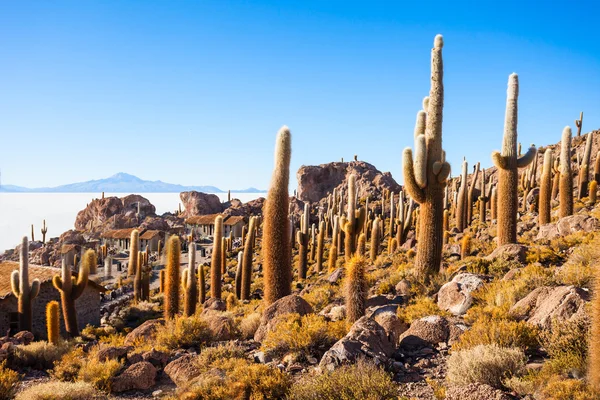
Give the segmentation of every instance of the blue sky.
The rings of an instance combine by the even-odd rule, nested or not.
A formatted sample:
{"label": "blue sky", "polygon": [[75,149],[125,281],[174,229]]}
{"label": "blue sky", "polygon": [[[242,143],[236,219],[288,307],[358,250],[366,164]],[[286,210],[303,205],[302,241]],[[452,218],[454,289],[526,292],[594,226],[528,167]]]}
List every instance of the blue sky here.
{"label": "blue sky", "polygon": [[292,176],[300,165],[314,165],[357,155],[401,181],[401,151],[411,144],[415,116],[429,90],[430,52],[435,34],[444,34],[445,96],[443,139],[449,160],[456,174],[463,156],[489,167],[491,151],[501,146],[507,78],[514,71],[520,76],[519,138],[523,143],[540,145],[558,142],[564,125],[574,126],[574,119],[584,110],[584,131],[600,128],[600,47],[595,26],[600,6],[594,1],[465,2],[341,1],[0,1],[0,165],[3,182],[31,187],[50,186],[105,177],[123,171],[148,179],[191,185],[214,185],[223,189],[253,186],[267,189],[273,164],[274,137],[280,125],[288,124],[293,134]]}

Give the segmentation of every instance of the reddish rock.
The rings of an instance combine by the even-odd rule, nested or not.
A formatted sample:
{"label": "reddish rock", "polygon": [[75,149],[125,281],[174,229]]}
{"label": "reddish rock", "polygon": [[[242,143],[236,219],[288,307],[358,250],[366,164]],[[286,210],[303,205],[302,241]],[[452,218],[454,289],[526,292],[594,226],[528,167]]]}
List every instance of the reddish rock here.
{"label": "reddish rock", "polygon": [[200,375],[201,371],[197,363],[197,357],[193,355],[187,354],[169,363],[164,369],[164,373],[178,386],[183,386],[189,383],[194,378]]}
{"label": "reddish rock", "polygon": [[130,211],[134,211],[134,214],[138,212],[138,202],[139,204],[139,208],[141,219],[143,219],[147,216],[152,216],[156,215],[156,210],[155,206],[150,203],[149,200],[140,195],[132,194],[120,199],[122,203],[125,214]]}
{"label": "reddish rock", "polygon": [[136,341],[141,340],[148,340],[153,338],[160,326],[164,325],[165,321],[161,319],[155,319],[146,321],[126,335],[124,342],[124,345],[128,346],[135,345]]}
{"label": "reddish rock", "polygon": [[451,281],[443,285],[438,292],[438,307],[443,310],[448,311],[455,315],[463,315],[469,308],[473,302],[472,292],[480,288],[484,283],[484,277],[475,274],[467,273],[460,273],[454,277]]}
{"label": "reddish rock", "polygon": [[149,362],[145,361],[141,361],[130,366],[121,374],[114,378],[112,385],[112,391],[117,393],[132,390],[146,390],[154,386],[157,372],[156,368]]}
{"label": "reddish rock", "polygon": [[578,232],[591,232],[600,229],[600,221],[593,217],[579,214],[559,219],[556,223],[545,224],[540,227],[536,240],[550,240],[560,236],[566,236]]}
{"label": "reddish rock", "polygon": [[312,306],[301,297],[296,295],[288,295],[276,301],[265,309],[261,318],[260,324],[255,334],[254,339],[255,341],[260,342],[266,337],[267,333],[273,329],[282,316],[292,313],[297,313],[301,315],[305,315],[313,312]]}
{"label": "reddish rock", "polygon": [[[77,215],[75,223],[75,229],[82,231],[93,231],[102,232],[111,229],[118,229],[135,227],[148,216],[155,217],[155,207],[143,196],[131,194],[122,198],[112,197],[106,197],[103,199],[94,199],[89,203],[85,209],[80,211]],[[138,202],[140,205],[139,212],[141,213],[137,216],[138,208]]]}
{"label": "reddish rock", "polygon": [[180,197],[182,205],[185,209],[183,212],[183,217],[187,218],[187,217],[210,214],[221,213],[225,208],[219,197],[214,194],[210,194],[194,191],[189,191],[185,192],[181,192]]}
{"label": "reddish rock", "polygon": [[441,342],[447,342],[449,338],[450,332],[448,320],[443,317],[434,315],[430,316],[427,316],[413,322],[408,330],[401,335],[400,342],[400,346],[407,348],[414,348],[434,346]]}
{"label": "reddish rock", "polygon": [[527,247],[523,245],[517,244],[506,244],[496,248],[491,254],[485,257],[488,260],[502,259],[520,262],[521,263],[525,263],[526,259]]}
{"label": "reddish rock", "polygon": [[399,184],[394,180],[389,172],[383,173],[370,164],[362,161],[353,161],[351,162],[336,162],[314,166],[301,166],[297,173],[298,185],[297,197],[302,201],[318,202],[332,192],[334,188],[343,188],[345,191],[347,187],[347,179],[350,174],[355,174],[357,177],[357,189],[359,198],[369,196],[371,199],[380,197],[383,189],[387,189],[397,193],[402,189]]}
{"label": "reddish rock", "polygon": [[94,199],[88,204],[86,208],[80,211],[77,215],[75,223],[75,228],[78,230],[91,230],[92,225],[97,226],[104,224],[112,217],[123,212],[123,204],[119,198],[115,197],[106,197],[103,199]]}

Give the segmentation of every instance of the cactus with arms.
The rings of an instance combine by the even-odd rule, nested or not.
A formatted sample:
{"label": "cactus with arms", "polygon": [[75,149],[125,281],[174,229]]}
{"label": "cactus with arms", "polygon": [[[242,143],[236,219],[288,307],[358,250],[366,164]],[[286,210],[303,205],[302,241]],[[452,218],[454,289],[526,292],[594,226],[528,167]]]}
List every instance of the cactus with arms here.
{"label": "cactus with arms", "polygon": [[532,145],[525,154],[519,157],[517,155],[517,120],[518,98],[518,75],[513,73],[509,77],[508,85],[503,144],[501,152],[496,151],[492,152],[492,159],[498,170],[498,184],[497,188],[498,204],[498,246],[517,242],[517,225],[518,195],[517,191],[518,181],[518,169],[528,166],[536,156],[536,148]]}
{"label": "cactus with arms", "polygon": [[[418,113],[415,135],[415,159],[413,163],[413,152],[410,148],[404,149],[403,160],[405,187],[411,197],[421,205],[419,219],[417,255],[415,265],[418,274],[427,278],[432,275],[438,273],[441,264],[443,231],[443,206],[444,190],[447,178],[450,172],[450,166],[445,160],[445,156],[442,146],[442,121],[444,92],[443,83],[443,64],[442,55],[443,39],[441,35],[436,35],[431,60],[431,86],[428,104],[424,104],[426,109]],[[424,133],[422,126],[426,119]]]}
{"label": "cactus with arms", "polygon": [[28,256],[29,246],[28,239],[25,235],[22,239],[20,251],[20,262],[19,271],[13,270],[11,277],[11,286],[12,292],[17,299],[18,305],[19,331],[32,331],[32,300],[39,294],[40,282],[37,278],[30,285],[29,278],[29,265]]}

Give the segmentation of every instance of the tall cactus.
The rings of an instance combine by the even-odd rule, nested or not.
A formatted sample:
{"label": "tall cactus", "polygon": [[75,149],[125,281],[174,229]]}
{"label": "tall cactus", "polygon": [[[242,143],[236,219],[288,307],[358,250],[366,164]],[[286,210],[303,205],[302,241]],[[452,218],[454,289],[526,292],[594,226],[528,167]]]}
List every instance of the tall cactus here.
{"label": "tall cactus", "polygon": [[256,233],[255,227],[257,223],[256,217],[251,217],[249,223],[249,228],[247,237],[244,246],[242,263],[241,298],[243,300],[249,300],[251,295],[252,270],[253,248],[254,237]]}
{"label": "tall cactus", "polygon": [[[415,145],[416,159],[413,164],[413,155],[410,148],[405,149],[403,155],[404,179],[407,191],[414,200],[421,204],[419,219],[417,255],[415,262],[416,269],[421,276],[428,277],[439,272],[441,264],[443,233],[443,205],[444,189],[450,170],[450,166],[445,160],[445,154],[442,148],[442,121],[444,93],[443,82],[443,64],[442,55],[443,39],[441,35],[437,35],[434,41],[431,60],[431,87],[427,110],[425,129],[424,133],[416,132]],[[422,110],[418,115],[425,114]]]}
{"label": "tall cactus", "polygon": [[17,299],[18,305],[19,331],[32,331],[32,302],[39,293],[40,283],[39,279],[34,279],[30,286],[29,277],[29,270],[28,272],[29,262],[28,258],[29,246],[28,239],[25,235],[22,240],[20,251],[20,262],[19,271],[14,270],[11,275],[11,286],[12,292]]}
{"label": "tall cactus", "polygon": [[347,275],[345,279],[345,292],[346,314],[346,319],[349,324],[352,324],[360,318],[365,315],[367,297],[368,293],[368,287],[366,273],[366,258],[355,254],[349,261],[347,265]]}
{"label": "tall cactus", "polygon": [[335,270],[337,266],[337,249],[334,243],[332,243],[330,247],[328,262],[328,268],[329,272],[331,272]]}
{"label": "tall cactus", "polygon": [[479,199],[480,205],[480,224],[485,224],[487,217],[486,210],[487,212],[487,206],[491,196],[491,192],[488,191],[486,181],[486,172],[483,168],[481,172],[480,191],[480,195]]}
{"label": "tall cactus", "polygon": [[59,305],[57,301],[49,301],[46,306],[46,320],[47,334],[48,342],[55,345],[59,343],[60,336],[59,311]]}
{"label": "tall cactus", "polygon": [[580,200],[588,195],[589,175],[590,165],[591,159],[591,155],[593,136],[593,132],[589,132],[586,138],[586,142],[584,154],[581,165],[580,165],[578,181],[578,199]]}
{"label": "tall cactus", "polygon": [[283,297],[291,294],[291,283],[292,279],[290,251],[290,234],[289,221],[287,216],[289,200],[289,170],[291,155],[291,133],[285,125],[278,131],[275,150],[275,164],[269,190],[264,208],[263,233],[263,243],[262,250],[265,286],[264,291],[264,299],[266,304],[270,304]]}
{"label": "tall cactus", "polygon": [[227,255],[228,241],[226,237],[222,237],[221,242],[222,243],[221,248],[221,276],[225,275],[227,268]]}
{"label": "tall cactus", "polygon": [[462,232],[467,226],[467,208],[468,186],[467,182],[468,166],[466,159],[463,159],[462,168],[460,188],[459,188],[457,197],[456,206],[456,225],[459,232]]}
{"label": "tall cactus", "polygon": [[79,298],[83,293],[87,285],[88,281],[90,265],[96,262],[96,253],[92,250],[88,250],[83,256],[77,279],[73,277],[70,268],[63,257],[61,276],[55,275],[53,278],[53,286],[60,292],[63,314],[66,330],[70,337],[75,337],[79,336],[79,329],[77,321],[77,312],[75,306],[75,300]]}
{"label": "tall cactus", "polygon": [[215,219],[215,228],[211,258],[211,297],[217,299],[221,299],[221,282],[222,260],[222,251],[223,221],[223,217],[219,215]]}
{"label": "tall cactus", "polygon": [[180,263],[181,245],[179,237],[174,235],[169,238],[167,243],[166,268],[166,276],[164,302],[164,318],[168,320],[173,318],[179,313],[179,299],[180,277]]}
{"label": "tall cactus", "polygon": [[198,299],[200,304],[203,304],[206,300],[206,292],[205,271],[205,267],[204,265],[200,265],[198,271],[198,284],[199,290]]}
{"label": "tall cactus", "polygon": [[378,217],[373,221],[371,235],[370,254],[370,258],[371,262],[375,262],[379,253],[381,238],[380,232],[381,232],[379,225],[381,221]]}
{"label": "tall cactus", "polygon": [[192,242],[189,247],[189,260],[188,267],[183,271],[182,280],[182,284],[184,292],[184,315],[187,317],[194,315],[196,311],[196,304],[198,299],[196,275],[196,271],[195,267],[196,261],[196,243]]}
{"label": "tall cactus", "polygon": [[356,175],[351,174],[348,179],[348,195],[347,214],[344,222],[341,226],[345,235],[344,241],[345,255],[346,260],[349,261],[351,257],[355,252],[358,238],[361,228],[364,224],[365,216],[366,216],[364,208],[357,209]]}
{"label": "tall cactus", "polygon": [[306,279],[307,269],[308,246],[309,244],[309,228],[310,208],[308,203],[304,203],[304,211],[300,219],[300,230],[297,231],[296,235],[296,239],[299,247],[298,256],[298,276],[299,280]]}
{"label": "tall cactus", "polygon": [[325,233],[325,221],[321,221],[319,225],[319,229],[317,237],[317,241],[316,262],[316,271],[317,273],[322,271],[323,265],[324,239]]}
{"label": "tall cactus", "polygon": [[142,252],[139,252],[137,259],[137,266],[135,271],[135,275],[133,281],[134,285],[134,301],[138,302],[142,300],[142,285],[143,265],[144,257]]}
{"label": "tall cactus", "polygon": [[470,225],[472,223],[473,215],[473,211],[475,200],[474,194],[478,179],[480,171],[480,163],[478,162],[475,166],[474,173],[473,171],[471,183],[469,187],[468,193],[467,206],[467,225]]}
{"label": "tall cactus", "polygon": [[135,275],[138,263],[139,241],[139,231],[136,229],[131,232],[130,241],[130,252],[128,268],[128,276],[132,276]]}
{"label": "tall cactus", "polygon": [[573,214],[573,178],[571,166],[571,139],[572,135],[571,128],[567,126],[563,130],[561,143],[560,166],[559,198],[560,205],[559,210],[559,217],[561,218],[569,216]]}
{"label": "tall cactus", "polygon": [[494,151],[491,158],[498,169],[498,185],[497,189],[498,203],[498,246],[517,242],[517,227],[518,195],[517,191],[518,181],[518,169],[525,167],[531,163],[536,155],[536,148],[533,146],[528,149],[527,153],[519,157],[517,155],[518,94],[519,90],[517,74],[513,73],[509,76],[507,94],[507,99],[502,152]]}
{"label": "tall cactus", "polygon": [[541,177],[539,199],[539,225],[549,224],[551,220],[551,206],[552,184],[553,153],[549,148],[545,151],[544,156],[543,165]]}
{"label": "tall cactus", "polygon": [[235,282],[235,293],[236,299],[241,300],[241,290],[242,280],[243,254],[243,250],[238,252],[236,270],[234,284]]}

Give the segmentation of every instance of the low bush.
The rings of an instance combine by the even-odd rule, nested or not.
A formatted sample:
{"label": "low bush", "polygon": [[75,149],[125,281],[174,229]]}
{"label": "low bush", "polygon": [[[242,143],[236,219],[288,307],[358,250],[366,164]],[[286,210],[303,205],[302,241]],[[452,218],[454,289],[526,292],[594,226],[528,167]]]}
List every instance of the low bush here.
{"label": "low bush", "polygon": [[439,315],[443,316],[448,315],[448,313],[440,309],[432,298],[425,296],[421,296],[411,299],[408,305],[404,307],[399,307],[397,311],[397,316],[404,322],[409,324],[416,320],[420,319],[426,316],[435,315]]}
{"label": "low bush", "polygon": [[246,339],[250,339],[254,337],[254,335],[260,324],[261,314],[257,313],[252,313],[246,317],[241,320],[240,325],[240,330],[242,338]]}
{"label": "low bush", "polygon": [[292,386],[288,399],[293,400],[346,400],[363,399],[392,400],[398,398],[398,387],[387,372],[371,363],[364,361],[360,361],[356,364],[343,366],[331,372],[302,378]]}
{"label": "low bush", "polygon": [[484,318],[477,321],[465,332],[460,337],[457,343],[453,344],[453,350],[463,350],[472,348],[481,345],[497,345],[501,347],[515,347],[524,350],[535,349],[539,344],[539,330],[534,326],[522,321],[514,321],[506,319],[499,319],[497,320]]}
{"label": "low bush", "polygon": [[93,386],[88,383],[82,382],[47,382],[41,384],[29,387],[18,394],[15,400],[107,400],[108,398],[106,394],[97,391]]}
{"label": "low bush", "polygon": [[190,317],[185,317],[179,316],[174,319],[168,321],[162,326],[157,331],[154,342],[161,346],[171,350],[182,348],[188,348],[193,347],[198,348],[204,346],[212,340],[213,336],[208,323],[199,316],[195,315]]}
{"label": "low bush", "polygon": [[53,367],[54,363],[62,358],[62,356],[70,351],[72,347],[69,342],[63,341],[56,345],[45,341],[38,341],[25,345],[21,345],[17,346],[14,355],[14,363],[20,367],[28,367],[40,370],[45,370]]}
{"label": "low bush", "polygon": [[551,330],[546,330],[542,331],[540,336],[542,346],[546,351],[550,358],[545,364],[545,368],[550,368],[553,373],[581,377],[585,376],[587,368],[588,340],[587,342],[590,326],[590,322],[586,319],[581,318],[568,321],[553,321]]}
{"label": "low bush", "polygon": [[0,400],[8,400],[12,399],[16,391],[20,378],[20,374],[7,367],[6,366],[6,361],[3,361],[0,365]]}
{"label": "low bush", "polygon": [[467,385],[473,383],[478,383],[487,384],[496,388],[502,388],[504,381],[514,375],[517,376],[523,372],[526,364],[526,357],[521,349],[509,348],[501,347],[493,344],[491,345],[479,345],[469,349],[453,352],[449,358],[447,364],[448,370],[447,375],[447,379],[450,383],[458,385]]}

